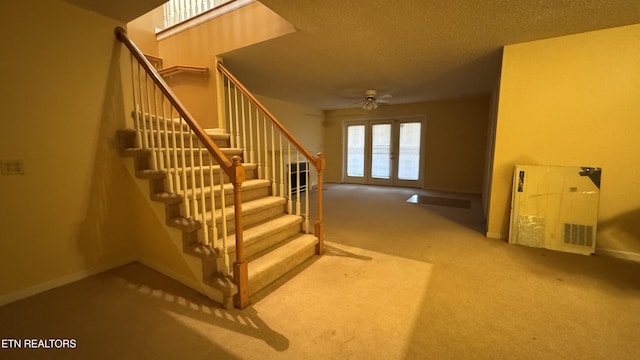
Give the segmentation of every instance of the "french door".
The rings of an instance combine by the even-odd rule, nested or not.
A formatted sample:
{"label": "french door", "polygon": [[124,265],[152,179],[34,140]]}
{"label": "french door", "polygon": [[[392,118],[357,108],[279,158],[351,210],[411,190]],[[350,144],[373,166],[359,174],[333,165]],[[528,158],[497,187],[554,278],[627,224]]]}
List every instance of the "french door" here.
{"label": "french door", "polygon": [[371,120],[345,123],[346,144],[345,149],[345,182],[395,186],[422,187],[422,168],[421,163],[423,132],[422,120]]}

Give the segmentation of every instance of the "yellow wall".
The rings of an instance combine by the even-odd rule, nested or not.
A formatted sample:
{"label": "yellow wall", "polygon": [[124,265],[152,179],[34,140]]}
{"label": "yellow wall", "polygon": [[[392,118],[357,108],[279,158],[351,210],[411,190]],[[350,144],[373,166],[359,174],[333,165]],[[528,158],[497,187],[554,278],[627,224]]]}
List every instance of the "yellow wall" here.
{"label": "yellow wall", "polygon": [[177,65],[202,66],[210,68],[210,76],[184,75],[178,75],[171,79],[167,79],[168,84],[199,123],[206,128],[213,128],[218,127],[217,118],[217,104],[215,80],[216,55],[260,42],[295,31],[293,26],[259,2],[255,2],[158,42],[159,55],[163,60],[165,68]]}
{"label": "yellow wall", "polygon": [[164,24],[164,5],[155,9],[150,12],[139,17],[128,23],[126,28],[129,36],[143,53],[149,55],[158,57],[159,53],[158,42],[157,43],[155,28],[163,28]]}
{"label": "yellow wall", "polygon": [[409,116],[414,117],[422,117],[426,120],[424,163],[425,174],[423,188],[427,189],[481,194],[482,190],[487,128],[489,113],[489,96],[477,97],[399,105],[384,106],[369,112],[358,108],[327,111],[326,116],[324,139],[327,168],[325,174],[326,182],[341,182],[343,169],[343,122],[349,120],[376,119],[390,119]]}
{"label": "yellow wall", "polygon": [[640,25],[628,26],[508,46],[504,50],[490,206],[488,228],[489,236],[506,238],[508,234],[512,173],[514,164],[599,166],[603,168],[597,243],[599,248],[640,253],[640,140]]}
{"label": "yellow wall", "polygon": [[324,114],[322,110],[317,109],[272,98],[257,95],[257,99],[305,146],[314,156],[323,151],[323,128]]}
{"label": "yellow wall", "polygon": [[24,175],[0,176],[0,226],[3,230],[0,239],[0,301],[7,300],[8,294],[36,292],[131,260],[135,257],[134,237],[129,219],[131,214],[126,202],[132,188],[122,186],[129,178],[114,147],[114,132],[124,124],[124,108],[119,69],[122,60],[113,33],[114,27],[123,25],[115,20],[81,9],[64,2],[45,0],[28,1],[6,0],[0,2],[0,13],[8,14],[0,24],[0,39],[3,55],[0,59],[0,96],[3,106],[3,117],[0,121],[0,160],[23,159],[26,171]]}
{"label": "yellow wall", "polygon": [[[317,156],[319,152],[323,152],[324,147],[323,142],[323,130],[324,114],[322,110],[280,100],[263,96],[256,96],[258,100],[267,108],[286,129],[290,131],[295,138],[313,155]],[[317,173],[314,168],[311,168],[310,175],[310,182],[313,186],[317,185]]]}

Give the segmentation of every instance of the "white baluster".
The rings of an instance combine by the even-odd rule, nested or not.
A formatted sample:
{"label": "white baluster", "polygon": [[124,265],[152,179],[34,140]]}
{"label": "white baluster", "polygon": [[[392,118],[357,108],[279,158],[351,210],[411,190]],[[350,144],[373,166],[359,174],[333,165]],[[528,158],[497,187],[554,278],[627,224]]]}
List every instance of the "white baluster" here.
{"label": "white baluster", "polygon": [[170,12],[171,2],[168,2],[164,4],[163,9],[163,18],[164,28],[168,28],[170,25]]}
{"label": "white baluster", "polygon": [[139,92],[140,108],[140,112],[139,117],[141,125],[141,132],[142,140],[141,147],[147,149],[149,148],[148,135],[146,122],[144,118],[144,107],[145,105],[143,88],[142,87],[143,82],[141,78],[142,74],[140,70],[140,66],[137,67],[139,68],[138,75]]}
{"label": "white baluster", "polygon": [[151,153],[151,165],[154,170],[158,169],[158,164],[156,154],[156,149],[154,135],[154,131],[152,115],[152,109],[150,96],[149,83],[149,77],[148,74],[145,78],[145,87],[147,107],[147,112],[145,116],[143,113],[143,119],[146,116],[146,123],[148,123],[149,131],[149,138]]}
{"label": "white baluster", "polygon": [[163,95],[161,100],[162,112],[162,116],[164,120],[164,144],[165,162],[165,166],[167,170],[166,179],[167,187],[169,193],[174,193],[173,175],[171,161],[170,152],[169,135],[168,137],[169,129],[169,124],[167,123],[165,98]]}
{"label": "white baluster", "polygon": [[186,20],[191,17],[191,0],[185,0],[185,17],[181,20]]}
{"label": "white baluster", "polygon": [[[223,239],[223,255],[226,273],[227,276],[231,271],[230,266],[230,261],[228,251],[228,246],[227,223],[227,218],[224,189],[224,171],[220,170],[220,181],[221,205],[221,219]],[[234,215],[238,217],[238,214]]]}
{"label": "white baluster", "polygon": [[[201,197],[200,205],[201,209],[200,213],[200,217],[203,233],[204,245],[209,245],[209,234],[206,216],[206,202],[205,185],[204,174],[203,153],[204,149],[203,149],[201,141],[198,141],[198,155],[200,182],[200,199]],[[209,181],[212,181],[211,177]],[[207,152],[208,156],[210,154]]]}
{"label": "white baluster", "polygon": [[[209,176],[210,182],[209,186],[210,192],[210,208],[212,225],[213,247],[218,250],[220,246],[218,236],[218,231],[216,217],[216,207],[214,185],[214,177],[213,166],[214,168],[213,160],[211,154],[209,154]],[[224,196],[223,192],[221,195]]]}
{"label": "white baluster", "polygon": [[242,129],[243,157],[243,161],[247,161],[248,157],[247,156],[247,143],[246,139],[247,135],[246,132],[247,124],[245,114],[244,96],[245,95],[241,94],[241,115]]}
{"label": "white baluster", "polygon": [[232,85],[230,80],[225,76],[224,78],[228,85],[226,89],[228,104],[228,120],[229,126],[228,126],[230,138],[230,145],[232,148],[236,147],[235,142],[236,140],[234,134],[234,123],[233,119],[234,115],[232,105],[231,87]]}
{"label": "white baluster", "polygon": [[[254,162],[255,164],[254,153],[254,148],[253,119],[251,109],[251,102],[248,101],[247,104],[248,113],[249,133],[249,162],[253,164]],[[247,157],[243,157],[244,161],[246,162]]]}
{"label": "white baluster", "polygon": [[300,190],[301,192],[300,179],[300,165],[299,152],[296,148],[296,202],[296,215],[300,216],[301,214],[301,206],[300,199],[301,195]]}
{"label": "white baluster", "polygon": [[[134,112],[133,117],[134,123],[134,127],[136,131],[136,136],[137,146],[143,147],[143,144],[141,131],[141,127],[139,115],[139,105],[137,99],[139,99],[139,93],[136,97],[136,86],[134,64],[134,58],[135,57],[131,56],[131,68],[133,99],[133,106]],[[140,65],[136,61],[137,65],[138,74],[140,70]]]}
{"label": "white baluster", "polygon": [[271,180],[272,190],[272,195],[274,196],[278,196],[277,191],[277,186],[276,167],[275,156],[276,152],[275,141],[275,132],[273,123],[271,123],[271,154],[272,176]]}
{"label": "white baluster", "polygon": [[193,208],[193,214],[192,218],[195,220],[199,220],[198,207],[197,189],[196,182],[196,168],[194,154],[195,150],[193,145],[193,141],[194,133],[191,131],[189,131],[189,149],[190,165],[191,187],[191,194],[192,198],[191,200]]}
{"label": "white baluster", "polygon": [[284,160],[284,149],[282,143],[282,134],[278,132],[279,142],[279,155],[280,163],[279,161],[280,175],[280,180],[279,178],[280,187],[279,196],[285,197],[284,184],[284,169],[285,165]]}
{"label": "white baluster", "polygon": [[263,165],[261,161],[261,144],[260,121],[260,114],[258,108],[256,108],[256,136],[257,168],[258,179],[263,179]]}
{"label": "white baluster", "polygon": [[288,195],[287,204],[288,214],[292,214],[293,213],[292,204],[292,195],[291,172],[291,145],[289,141],[287,141],[287,166],[286,164],[287,170],[287,191]]}
{"label": "white baluster", "polygon": [[170,26],[171,26],[175,25],[178,21],[178,16],[179,8],[176,0],[172,0],[169,2],[171,11],[170,14]]}
{"label": "white baluster", "polygon": [[178,23],[181,22],[187,18],[187,16],[185,0],[179,0],[179,8],[180,6],[179,12]]}
{"label": "white baluster", "polygon": [[182,193],[184,202],[185,217],[190,218],[191,216],[191,205],[189,197],[187,192],[188,188],[187,175],[187,166],[185,152],[185,141],[184,121],[182,117],[180,117],[180,133],[179,131],[180,139],[180,149],[181,155],[182,183],[183,189]]}
{"label": "white baluster", "polygon": [[175,124],[173,120],[174,111],[173,106],[170,107],[171,129],[171,150],[173,154],[173,163],[174,169],[173,173],[175,188],[175,193],[180,194],[181,192],[180,174],[179,172],[180,168],[178,160],[178,155],[176,135]]}
{"label": "white baluster", "polygon": [[235,126],[236,136],[235,147],[240,148],[240,147],[244,147],[244,144],[241,144],[240,139],[239,115],[238,104],[238,92],[237,87],[234,86],[234,93],[235,103],[234,105],[236,110],[235,113],[235,118],[236,128]]}
{"label": "white baluster", "polygon": [[157,91],[158,87],[153,84],[153,100],[154,106],[153,104],[154,113],[156,121],[156,137],[155,141],[157,145],[157,153],[158,169],[165,170],[164,158],[164,154],[162,145],[162,133],[160,124],[160,118],[158,108],[158,96]]}
{"label": "white baluster", "polygon": [[309,162],[305,160],[305,170],[304,174],[305,178],[305,214],[304,219],[305,217],[304,226],[304,230],[306,233],[310,233],[309,218],[310,217],[309,210],[309,202],[310,180],[310,175]]}

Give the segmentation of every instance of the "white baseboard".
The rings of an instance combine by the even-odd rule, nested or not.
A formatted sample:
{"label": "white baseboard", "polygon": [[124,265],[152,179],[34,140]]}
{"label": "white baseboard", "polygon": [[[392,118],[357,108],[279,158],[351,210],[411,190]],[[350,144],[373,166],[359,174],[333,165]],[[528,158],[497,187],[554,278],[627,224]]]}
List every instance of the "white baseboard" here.
{"label": "white baseboard", "polygon": [[629,252],[625,251],[616,250],[601,248],[596,248],[596,255],[608,256],[621,259],[637,262],[640,262],[640,253]]}
{"label": "white baseboard", "polygon": [[103,265],[97,267],[84,270],[58,278],[41,283],[4,295],[0,295],[0,306],[8,304],[49,290],[81,280],[90,276],[137,261],[133,258],[122,261]]}
{"label": "white baseboard", "polygon": [[487,238],[503,240],[507,240],[507,237],[502,235],[501,233],[487,232],[486,235]]}

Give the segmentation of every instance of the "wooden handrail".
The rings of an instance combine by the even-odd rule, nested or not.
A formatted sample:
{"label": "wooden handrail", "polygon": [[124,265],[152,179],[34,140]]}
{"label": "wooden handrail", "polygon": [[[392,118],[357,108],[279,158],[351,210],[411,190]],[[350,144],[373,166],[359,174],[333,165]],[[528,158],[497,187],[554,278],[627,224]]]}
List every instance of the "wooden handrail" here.
{"label": "wooden handrail", "polygon": [[203,74],[207,74],[209,70],[207,67],[195,66],[191,66],[178,65],[158,70],[158,72],[162,77],[168,76],[170,77],[177,74],[182,73]]}
{"label": "wooden handrail", "polygon": [[245,87],[218,61],[217,66],[218,70],[222,72],[225,76],[231,80],[237,88],[259,108],[265,115],[285,136],[293,145],[299,149],[302,153],[313,165],[317,170],[321,170],[322,167],[320,159],[312,154],[276,119],[274,115],[269,112],[264,105],[261,104],[249,90]]}
{"label": "wooden handrail", "polygon": [[214,157],[218,163],[228,176],[234,181],[236,173],[230,160],[224,155],[220,149],[197,122],[193,120],[192,116],[177,98],[145,56],[130,39],[127,34],[125,29],[121,27],[116,27],[115,32],[116,38],[124,44],[130,51],[161,91],[175,108],[179,114],[189,126],[207,149]]}

